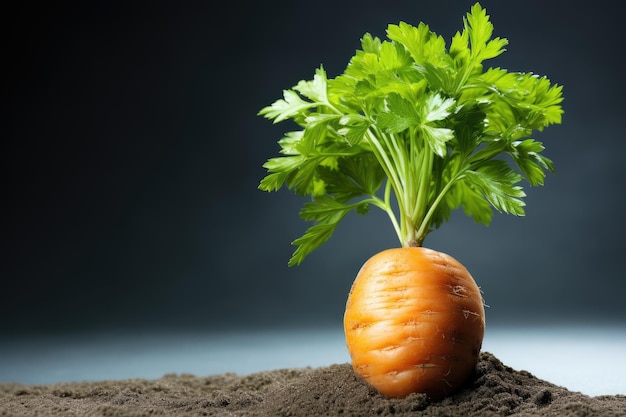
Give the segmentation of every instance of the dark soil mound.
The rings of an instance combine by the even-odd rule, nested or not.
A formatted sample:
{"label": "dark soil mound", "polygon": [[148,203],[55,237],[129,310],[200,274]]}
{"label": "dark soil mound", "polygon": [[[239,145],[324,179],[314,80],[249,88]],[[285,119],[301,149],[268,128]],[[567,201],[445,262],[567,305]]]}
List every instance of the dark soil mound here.
{"label": "dark soil mound", "polygon": [[0,384],[0,416],[259,416],[430,416],[478,416],[482,417],[499,416],[626,416],[626,395],[590,397],[541,380],[524,371],[517,371],[504,365],[490,353],[482,353],[474,375],[465,389],[439,402],[431,402],[423,395],[415,394],[403,399],[388,399],[378,394],[362,382],[354,373],[348,363],[319,368],[286,369],[263,372],[242,376],[226,374],[203,377],[188,375],[168,375],[156,380],[141,379],[40,385]]}

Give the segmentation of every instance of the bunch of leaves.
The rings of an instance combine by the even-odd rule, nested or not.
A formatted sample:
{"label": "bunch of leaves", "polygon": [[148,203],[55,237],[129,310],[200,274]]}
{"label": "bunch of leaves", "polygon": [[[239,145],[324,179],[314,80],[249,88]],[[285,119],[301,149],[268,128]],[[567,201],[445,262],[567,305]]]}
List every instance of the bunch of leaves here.
{"label": "bunch of leaves", "polygon": [[272,192],[286,187],[299,195],[311,197],[299,213],[303,219],[315,223],[293,243],[297,247],[288,265],[296,265],[331,236],[339,222],[352,210],[364,215],[374,205],[388,214],[402,246],[421,246],[427,234],[449,219],[451,211],[460,208],[478,223],[490,224],[494,211],[521,216],[524,212],[523,178],[532,186],[542,185],[547,172],[553,170],[553,162],[542,154],[544,146],[529,136],[549,125],[560,123],[562,115],[562,87],[532,73],[510,72],[501,68],[484,68],[483,62],[504,53],[508,40],[493,36],[493,26],[485,9],[477,2],[463,18],[463,30],[454,35],[448,49],[445,40],[423,23],[413,26],[404,22],[388,26],[385,41],[366,33],[342,75],[329,79],[323,67],[317,69],[312,80],[303,81],[283,92],[283,97],[258,113],[276,123],[291,119],[297,127],[279,140],[280,154],[263,164],[269,173],[261,181],[259,189]]}

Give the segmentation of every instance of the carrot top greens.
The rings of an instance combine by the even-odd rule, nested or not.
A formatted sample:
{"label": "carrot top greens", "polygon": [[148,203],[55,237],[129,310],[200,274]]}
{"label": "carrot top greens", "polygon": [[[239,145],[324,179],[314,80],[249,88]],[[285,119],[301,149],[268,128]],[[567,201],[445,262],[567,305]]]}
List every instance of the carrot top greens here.
{"label": "carrot top greens", "polygon": [[524,216],[524,192],[520,182],[525,178],[531,186],[542,185],[547,171],[553,171],[552,161],[543,155],[544,145],[528,136],[549,125],[561,122],[562,87],[532,73],[509,72],[500,68],[483,69],[483,61],[500,55],[509,41],[500,37],[492,38],[493,26],[484,8],[477,2],[463,19],[464,29],[453,36],[450,47],[423,22],[416,27],[403,22],[387,27],[387,41],[365,34],[361,40],[362,48],[352,57],[343,74],[329,80],[323,67],[317,69],[312,80],[300,82],[271,105],[258,112],[275,123],[291,119],[300,130],[287,132],[279,142],[281,155],[268,160],[264,165],[269,174],[261,180],[259,189],[273,192],[285,186],[299,195],[312,197],[299,213],[303,219],[315,223],[293,243],[297,247],[288,265],[296,265],[331,236],[340,220],[352,210],[364,215],[372,205],[384,210],[390,218],[402,246],[421,246],[428,233],[449,219],[451,211],[460,207],[477,222],[488,225],[495,211]]}

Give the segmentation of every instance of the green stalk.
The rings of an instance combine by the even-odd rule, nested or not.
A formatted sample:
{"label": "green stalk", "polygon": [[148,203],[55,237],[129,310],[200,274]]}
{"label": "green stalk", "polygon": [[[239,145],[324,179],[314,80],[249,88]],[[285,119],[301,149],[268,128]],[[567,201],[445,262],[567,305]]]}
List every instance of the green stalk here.
{"label": "green stalk", "polygon": [[424,216],[420,225],[417,231],[417,235],[422,237],[422,243],[424,238],[425,238],[429,231],[430,223],[435,211],[443,199],[445,195],[457,181],[463,177],[464,172],[462,170],[454,177],[448,182],[445,185],[434,200],[430,206],[428,212]]}
{"label": "green stalk", "polygon": [[384,199],[380,199],[379,197],[375,196],[371,196],[371,198],[364,201],[369,202],[379,208],[386,212],[391,221],[391,222],[398,237],[402,236],[401,235],[401,229],[394,211],[392,207],[390,202],[391,190],[391,186],[389,181],[386,182],[385,190]]}
{"label": "green stalk", "polygon": [[[428,215],[429,219],[434,212],[434,208],[429,206],[429,196],[431,191],[432,173],[434,158],[434,153],[418,136],[418,129],[413,129],[411,135],[408,146],[402,144],[402,139],[396,135],[389,135],[376,130],[369,132],[368,137],[374,152],[388,178],[384,201],[377,201],[375,205],[384,210],[391,220],[402,247],[421,246],[428,231],[428,222],[424,218]],[[391,190],[397,200],[398,218],[391,207]],[[444,196],[440,195],[436,201],[437,205]]]}
{"label": "green stalk", "polygon": [[415,222],[414,221],[415,226],[412,238],[408,245],[413,246],[422,246],[422,245],[427,233],[427,229],[420,230],[416,225],[424,223],[424,218],[429,208],[429,198],[431,186],[434,155],[431,149],[423,143],[417,171],[419,176],[419,186],[416,198],[417,198],[417,206],[414,214]]}
{"label": "green stalk", "polygon": [[[449,48],[426,26],[388,25],[388,40],[381,40],[367,33],[362,38],[362,47],[350,60],[344,73],[330,80],[322,66],[317,69],[312,80],[302,80],[272,104],[261,109],[259,114],[277,123],[290,119],[303,128],[279,139],[282,154],[263,165],[269,170],[258,187],[265,191],[275,191],[284,186],[301,194],[310,194],[314,201],[306,204],[300,216],[314,223],[296,242],[293,264],[298,264],[332,235],[338,222],[351,210],[363,214],[370,203],[386,212],[403,247],[420,246],[432,229],[447,220],[450,210],[460,207],[477,222],[489,225],[494,207],[499,212],[522,215],[525,195],[519,183],[525,176],[531,185],[542,185],[547,171],[552,171],[552,161],[542,156],[543,145],[527,136],[552,124],[561,124],[562,87],[532,73],[509,72],[500,68],[484,70],[483,61],[500,56],[508,42],[505,38],[492,38],[493,26],[483,8],[477,3],[465,17],[462,31],[457,32]],[[453,187],[459,187],[459,195],[449,203],[447,196]],[[503,154],[511,157],[513,163],[510,167],[496,157]]]}

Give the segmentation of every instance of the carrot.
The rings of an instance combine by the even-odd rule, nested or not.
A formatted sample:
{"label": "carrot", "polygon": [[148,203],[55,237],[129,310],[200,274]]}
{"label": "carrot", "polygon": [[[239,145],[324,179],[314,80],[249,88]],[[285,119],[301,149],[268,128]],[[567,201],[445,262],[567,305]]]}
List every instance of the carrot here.
{"label": "carrot", "polygon": [[553,162],[543,154],[544,146],[529,135],[561,120],[562,87],[533,73],[511,72],[501,68],[486,68],[484,62],[501,54],[509,41],[493,36],[493,26],[485,10],[477,2],[463,19],[463,29],[453,36],[450,47],[424,23],[415,26],[402,22],[387,27],[387,41],[365,34],[357,51],[342,74],[330,79],[321,66],[310,81],[303,81],[283,92],[283,97],[258,112],[275,123],[291,119],[298,128],[279,139],[280,156],[269,159],[264,165],[268,172],[258,187],[263,191],[276,191],[285,186],[300,196],[310,196],[299,216],[314,223],[303,235],[292,242],[296,247],[288,265],[297,265],[332,236],[339,222],[350,212],[365,214],[374,206],[388,215],[402,248],[386,250],[369,259],[358,274],[347,301],[344,323],[347,345],[355,372],[384,395],[399,398],[418,391],[439,399],[461,388],[475,366],[485,330],[485,317],[480,290],[468,271],[449,255],[422,247],[426,236],[448,220],[452,211],[461,208],[479,224],[490,225],[495,211],[520,216],[525,215],[522,179],[532,186],[543,185],[547,172],[553,171]]}
{"label": "carrot", "polygon": [[479,288],[465,267],[449,255],[426,248],[412,247],[385,250],[372,257],[363,265],[354,282],[347,302],[344,319],[345,334],[355,372],[362,377],[383,394],[392,397],[403,397],[414,392],[427,393],[432,399],[440,399],[457,389],[467,378],[476,364],[481,347],[485,326],[485,314]]}

